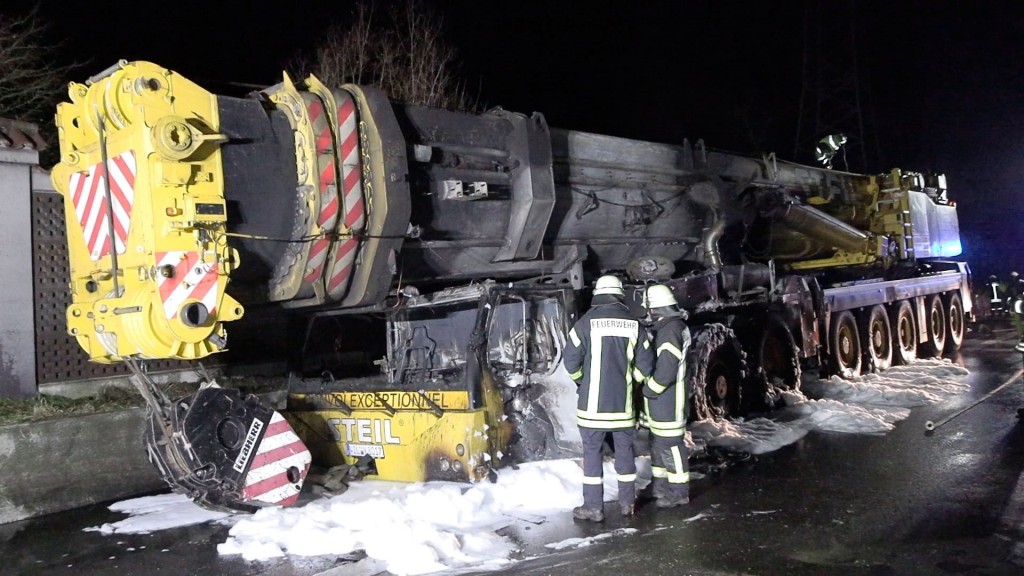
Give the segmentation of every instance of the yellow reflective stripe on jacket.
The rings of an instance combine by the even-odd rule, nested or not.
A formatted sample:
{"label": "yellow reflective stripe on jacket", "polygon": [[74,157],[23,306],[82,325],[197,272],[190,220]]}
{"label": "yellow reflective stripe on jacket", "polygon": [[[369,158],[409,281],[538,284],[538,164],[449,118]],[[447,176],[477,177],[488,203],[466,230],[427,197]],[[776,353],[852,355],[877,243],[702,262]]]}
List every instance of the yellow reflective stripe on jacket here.
{"label": "yellow reflective stripe on jacket", "polygon": [[656,393],[659,394],[663,393],[668,387],[667,385],[663,385],[657,382],[653,376],[647,380],[647,386]]}
{"label": "yellow reflective stripe on jacket", "polygon": [[598,337],[595,338],[592,333],[590,340],[591,349],[590,351],[589,384],[586,413],[597,413],[601,394],[602,376],[601,364],[602,356],[602,338]]}
{"label": "yellow reflective stripe on jacket", "polygon": [[652,478],[667,478],[667,472],[666,468],[659,466],[652,466],[651,471],[652,469]]}
{"label": "yellow reflective stripe on jacket", "polygon": [[683,351],[670,342],[665,342],[659,346],[656,355],[660,355],[662,351],[668,352],[674,356],[681,361],[683,360]]}
{"label": "yellow reflective stripe on jacket", "polygon": [[576,380],[580,380],[583,376],[583,371],[581,367],[580,369],[574,372],[569,375],[571,379]]}
{"label": "yellow reflective stripe on jacket", "polygon": [[681,424],[677,426],[670,426],[658,425],[653,421],[649,421],[648,426],[652,435],[660,437],[669,438],[680,437],[684,435],[685,429]]}
{"label": "yellow reflective stripe on jacket", "polygon": [[582,342],[577,333],[574,326],[569,332],[569,336],[574,346],[577,347],[581,346]]}

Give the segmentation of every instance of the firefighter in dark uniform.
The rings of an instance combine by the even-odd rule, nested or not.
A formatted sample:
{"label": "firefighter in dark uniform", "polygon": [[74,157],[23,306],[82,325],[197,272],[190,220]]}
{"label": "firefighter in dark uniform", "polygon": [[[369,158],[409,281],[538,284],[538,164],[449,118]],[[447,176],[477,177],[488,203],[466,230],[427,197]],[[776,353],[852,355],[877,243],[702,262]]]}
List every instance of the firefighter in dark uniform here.
{"label": "firefighter in dark uniform", "polygon": [[690,345],[690,332],[684,321],[684,313],[678,307],[672,291],[665,285],[649,286],[644,295],[644,306],[649,309],[654,324],[656,364],[654,372],[643,387],[644,405],[651,436],[651,452],[653,491],[658,507],[667,508],[689,503],[689,477],[687,455],[684,439],[687,410],[687,392],[685,383],[686,355]]}
{"label": "firefighter in dark uniform", "polygon": [[1016,270],[1010,273],[1010,278],[1006,289],[1005,304],[1008,310],[1012,323],[1013,327],[1019,338],[1024,337],[1024,315],[1022,315],[1020,308],[1016,303],[1024,296],[1024,282]]}
{"label": "firefighter in dark uniform", "polygon": [[603,522],[603,464],[602,449],[606,435],[611,434],[614,451],[620,509],[623,515],[630,516],[634,513],[636,469],[633,444],[636,436],[636,413],[634,407],[634,392],[653,371],[654,357],[646,331],[625,305],[622,284],[616,276],[606,275],[598,279],[595,285],[591,309],[579,319],[570,331],[563,358],[565,367],[578,387],[577,420],[583,443],[583,505],[572,510],[575,519]]}

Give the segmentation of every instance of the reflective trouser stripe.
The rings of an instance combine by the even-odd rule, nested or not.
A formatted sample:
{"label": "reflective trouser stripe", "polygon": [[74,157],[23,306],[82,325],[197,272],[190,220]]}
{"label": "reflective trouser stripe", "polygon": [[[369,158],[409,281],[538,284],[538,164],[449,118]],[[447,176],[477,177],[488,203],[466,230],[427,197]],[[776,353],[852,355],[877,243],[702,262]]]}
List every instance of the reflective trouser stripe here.
{"label": "reflective trouser stripe", "polygon": [[652,466],[652,478],[667,478],[667,471],[664,467],[658,466]]}
{"label": "reflective trouser stripe", "polygon": [[594,430],[581,427],[580,432],[583,443],[583,484],[582,489],[584,500],[584,506],[591,508],[600,508],[603,503],[603,458],[602,454],[603,442],[606,432],[602,430]]}
{"label": "reflective trouser stripe", "polygon": [[[618,482],[618,497],[620,504],[633,504],[635,497],[636,462],[633,447],[636,435],[635,428],[612,430],[593,429],[580,426],[580,432],[583,443],[583,465],[584,479],[583,486],[584,506],[594,508],[601,507],[603,500],[603,486],[600,480],[603,475],[603,461],[602,452],[605,438],[610,432],[612,441],[615,458],[614,466]],[[595,478],[599,481],[595,484],[591,484]]]}
{"label": "reflective trouser stripe", "polygon": [[670,484],[687,484],[689,481],[689,474],[690,473],[686,472],[676,474],[670,473],[667,475],[667,479]]}
{"label": "reflective trouser stripe", "polygon": [[687,467],[684,463],[678,446],[672,446],[670,450],[674,465],[674,472],[669,472],[667,475],[668,482],[672,484],[679,484],[688,483],[689,479],[689,475]]}

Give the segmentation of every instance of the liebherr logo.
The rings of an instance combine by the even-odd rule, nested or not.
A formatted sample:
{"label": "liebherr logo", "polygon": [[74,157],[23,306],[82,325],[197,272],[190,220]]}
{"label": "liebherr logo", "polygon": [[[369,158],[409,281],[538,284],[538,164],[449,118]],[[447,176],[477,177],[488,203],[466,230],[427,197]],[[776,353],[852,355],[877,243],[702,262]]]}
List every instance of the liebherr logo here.
{"label": "liebherr logo", "polygon": [[263,422],[258,419],[254,419],[251,424],[242,448],[233,465],[233,469],[240,473],[243,472],[248,463],[253,451],[256,446],[257,440],[263,427]]}

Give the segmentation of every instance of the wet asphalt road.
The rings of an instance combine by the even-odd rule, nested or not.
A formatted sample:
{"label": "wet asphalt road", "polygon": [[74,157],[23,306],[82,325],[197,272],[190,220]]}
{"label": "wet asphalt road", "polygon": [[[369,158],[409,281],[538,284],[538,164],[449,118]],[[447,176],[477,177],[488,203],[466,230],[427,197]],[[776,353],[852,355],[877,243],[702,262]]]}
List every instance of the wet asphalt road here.
{"label": "wet asphalt road", "polygon": [[[521,543],[523,559],[501,572],[528,575],[564,574],[583,575],[663,574],[850,575],[926,574],[1024,575],[1024,426],[1016,417],[1016,410],[1024,405],[1024,382],[1020,380],[927,436],[924,422],[938,421],[977,400],[1021,370],[1021,356],[1012,350],[1015,341],[1006,330],[989,340],[969,337],[956,360],[970,370],[971,392],[938,404],[916,408],[886,436],[813,432],[794,444],[693,481],[691,503],[683,509],[661,510],[642,504],[636,517],[625,522],[610,505],[602,525],[574,523],[567,515],[536,525],[521,522],[506,532]],[[0,574],[150,575],[341,575],[362,573],[363,565],[332,557],[248,563],[234,557],[218,557],[215,546],[228,536],[225,526],[207,525],[168,530],[146,535],[103,535],[81,529],[120,519],[101,505],[30,521],[0,526]],[[543,544],[613,532],[624,527],[637,532],[613,535],[589,546],[555,552]]]}

